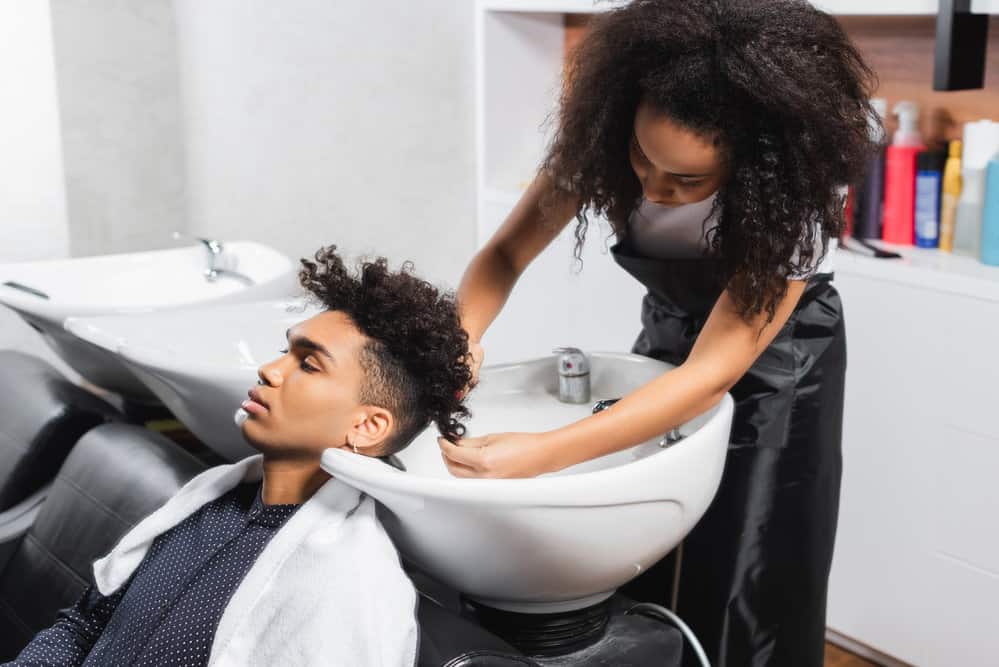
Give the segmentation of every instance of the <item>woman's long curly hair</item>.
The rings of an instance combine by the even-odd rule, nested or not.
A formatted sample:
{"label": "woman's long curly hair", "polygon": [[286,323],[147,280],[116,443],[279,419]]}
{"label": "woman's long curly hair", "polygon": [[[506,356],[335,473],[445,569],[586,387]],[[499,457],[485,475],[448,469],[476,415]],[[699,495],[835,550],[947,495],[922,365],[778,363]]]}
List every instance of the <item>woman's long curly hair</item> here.
{"label": "woman's long curly hair", "polygon": [[462,392],[471,379],[467,334],[461,325],[454,294],[442,292],[429,283],[412,275],[413,264],[407,261],[398,272],[389,271],[386,258],[361,262],[357,277],[350,275],[334,246],[323,247],[315,253],[315,261],[301,260],[300,282],[326,309],[344,312],[368,339],[360,360],[365,376],[358,399],[362,404],[375,405],[391,411],[397,425],[381,455],[388,456],[402,449],[432,421],[436,424],[442,436],[453,442],[466,432],[460,421],[471,414],[462,401]]}
{"label": "woman's long curly hair", "polygon": [[590,212],[607,216],[618,238],[624,238],[629,216],[641,199],[642,187],[629,162],[629,146],[638,103],[643,100],[675,122],[718,144],[728,174],[714,204],[719,226],[708,235],[711,253],[721,259],[723,280],[745,319],[766,311],[769,321],[786,292],[786,279],[814,264],[816,246],[826,253],[829,239],[839,237],[844,225],[841,186],[859,182],[874,147],[868,123],[875,116],[868,100],[877,80],[835,19],[802,0],[636,0],[593,19],[588,33],[569,57],[556,131],[543,166],[560,186],[580,197],[576,234],[579,259]]}

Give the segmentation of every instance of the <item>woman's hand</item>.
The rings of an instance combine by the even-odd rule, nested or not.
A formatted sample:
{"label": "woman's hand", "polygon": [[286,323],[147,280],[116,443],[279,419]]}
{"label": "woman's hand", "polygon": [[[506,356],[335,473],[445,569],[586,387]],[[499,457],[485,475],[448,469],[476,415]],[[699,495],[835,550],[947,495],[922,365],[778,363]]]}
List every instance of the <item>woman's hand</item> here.
{"label": "woman's hand", "polygon": [[469,383],[462,392],[462,396],[467,395],[475,386],[478,382],[479,376],[479,371],[484,359],[484,350],[481,344],[475,341],[469,340],[468,345],[469,354],[471,358],[469,365],[472,375],[471,379]]}
{"label": "woman's hand", "polygon": [[554,459],[549,440],[541,433],[497,433],[478,437],[462,438],[455,445],[443,438],[438,439],[444,461],[452,475],[459,477],[501,478],[515,478],[532,477],[560,469]]}

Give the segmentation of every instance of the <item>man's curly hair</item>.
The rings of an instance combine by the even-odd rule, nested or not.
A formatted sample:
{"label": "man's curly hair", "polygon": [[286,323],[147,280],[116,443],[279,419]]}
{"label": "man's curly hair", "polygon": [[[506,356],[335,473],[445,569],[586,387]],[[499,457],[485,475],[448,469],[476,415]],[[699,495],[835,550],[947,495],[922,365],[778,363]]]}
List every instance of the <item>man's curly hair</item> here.
{"label": "man's curly hair", "polygon": [[350,275],[333,245],[317,250],[313,261],[301,259],[300,284],[328,309],[345,313],[368,339],[360,360],[365,376],[358,399],[362,404],[375,405],[389,410],[395,418],[396,430],[389,438],[381,455],[388,456],[404,448],[431,422],[436,424],[442,436],[452,441],[464,435],[465,427],[458,421],[470,415],[460,396],[471,378],[467,334],[461,324],[454,296],[451,292],[441,292],[431,284],[412,275],[413,264],[407,261],[398,272],[391,272],[384,257],[360,263],[357,277]]}
{"label": "man's curly hair", "polygon": [[817,222],[824,252],[843,229],[843,201],[836,188],[859,181],[873,147],[868,120],[876,117],[868,101],[876,79],[835,19],[811,6],[806,0],[634,0],[629,4],[598,16],[568,61],[555,135],[543,165],[556,182],[581,198],[576,229],[578,259],[586,232],[588,212],[606,215],[619,239],[625,235],[629,216],[640,200],[643,190],[628,160],[636,108],[643,99],[675,122],[718,143],[728,174],[717,196],[718,227],[709,237],[710,249],[723,263],[722,277],[745,318],[765,311],[771,320],[786,289],[786,277],[812,266]]}

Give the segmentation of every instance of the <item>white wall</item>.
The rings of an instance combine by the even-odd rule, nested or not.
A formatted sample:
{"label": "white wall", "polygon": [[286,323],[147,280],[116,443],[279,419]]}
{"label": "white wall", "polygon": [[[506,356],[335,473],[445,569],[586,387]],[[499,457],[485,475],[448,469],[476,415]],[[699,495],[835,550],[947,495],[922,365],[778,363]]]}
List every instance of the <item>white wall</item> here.
{"label": "white wall", "polygon": [[68,255],[66,200],[64,187],[49,5],[41,1],[0,0],[0,151],[0,262],[61,257]]}
{"label": "white wall", "polygon": [[[186,229],[185,179],[183,172],[183,136],[180,120],[177,43],[172,0],[50,0],[65,170],[71,252],[75,256],[134,251],[175,245],[170,232]],[[47,4],[39,0],[29,0],[21,5]]]}
{"label": "white wall", "polygon": [[414,3],[288,0],[277,3],[260,0],[176,0],[182,102],[186,144],[190,229],[200,235],[261,240],[296,258],[311,253],[322,244],[336,243],[348,254],[384,254],[394,263],[412,259],[419,275],[455,286],[475,244],[473,116],[473,3],[467,0],[439,0]]}

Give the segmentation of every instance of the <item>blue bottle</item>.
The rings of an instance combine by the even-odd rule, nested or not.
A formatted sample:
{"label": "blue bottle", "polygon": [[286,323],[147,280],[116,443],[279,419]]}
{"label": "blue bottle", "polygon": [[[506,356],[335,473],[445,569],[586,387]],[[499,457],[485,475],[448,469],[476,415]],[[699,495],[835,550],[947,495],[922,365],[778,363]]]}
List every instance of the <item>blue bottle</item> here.
{"label": "blue bottle", "polygon": [[982,222],[982,242],[981,259],[983,263],[999,267],[999,156],[990,161],[987,166],[985,199]]}
{"label": "blue bottle", "polygon": [[917,154],[916,190],[915,195],[914,220],[916,245],[925,248],[935,248],[939,246],[942,175],[946,155],[938,151],[924,151]]}

